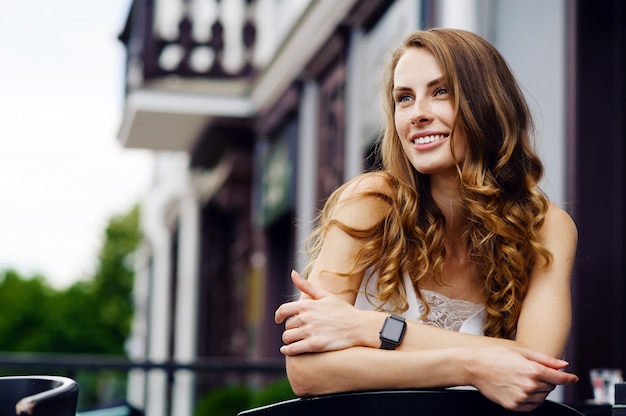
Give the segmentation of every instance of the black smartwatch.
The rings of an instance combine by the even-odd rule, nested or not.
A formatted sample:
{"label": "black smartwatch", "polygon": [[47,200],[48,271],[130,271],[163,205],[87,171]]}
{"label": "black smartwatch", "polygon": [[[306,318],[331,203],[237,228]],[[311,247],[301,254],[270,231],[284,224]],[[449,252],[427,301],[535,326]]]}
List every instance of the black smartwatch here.
{"label": "black smartwatch", "polygon": [[379,334],[381,341],[381,349],[394,350],[402,341],[406,328],[406,323],[404,318],[396,315],[391,315],[386,318],[382,328]]}

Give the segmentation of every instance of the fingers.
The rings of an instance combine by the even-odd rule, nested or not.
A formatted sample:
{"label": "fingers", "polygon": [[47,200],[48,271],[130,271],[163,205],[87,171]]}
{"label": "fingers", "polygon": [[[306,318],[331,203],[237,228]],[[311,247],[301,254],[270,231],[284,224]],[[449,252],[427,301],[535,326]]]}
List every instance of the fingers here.
{"label": "fingers", "polygon": [[524,348],[517,348],[515,349],[527,359],[535,362],[541,365],[542,368],[540,377],[545,383],[556,385],[578,383],[578,376],[564,371],[559,371],[570,365],[567,361],[552,357],[546,354]]}
{"label": "fingers", "polygon": [[[292,269],[291,278],[294,284],[298,289],[309,297],[315,299],[319,296],[323,296],[323,290],[319,289],[302,277],[299,273]],[[288,318],[288,317],[296,315],[300,309],[300,304],[298,300],[293,302],[288,302],[281,305],[275,312],[275,323],[280,324]]]}
{"label": "fingers", "polygon": [[551,384],[547,383],[542,383],[533,391],[528,393],[524,400],[518,403],[509,410],[522,411],[529,411],[533,410],[544,402],[550,392],[555,389],[556,385]]}
{"label": "fingers", "polygon": [[[299,273],[292,269],[291,278],[294,284],[303,294],[312,299],[317,300],[333,295],[329,292],[316,286],[302,277]],[[275,323],[280,324],[288,317],[293,316],[299,313],[302,305],[301,301],[296,301],[283,304],[275,311]]]}
{"label": "fingers", "polygon": [[572,384],[578,382],[579,378],[575,374],[569,373],[562,371],[555,371],[548,376],[544,377],[544,381],[557,385],[561,385]]}
{"label": "fingers", "polygon": [[282,340],[285,345],[288,345],[298,341],[300,341],[303,339],[303,335],[299,335],[300,330],[298,329],[293,329],[291,330],[285,330],[282,335]]}
{"label": "fingers", "polygon": [[313,299],[318,299],[329,296],[330,293],[316,286],[307,280],[302,277],[299,273],[292,269],[291,278],[295,286],[304,294],[308,296]]}
{"label": "fingers", "polygon": [[290,344],[286,344],[280,347],[280,351],[283,355],[288,356],[293,356],[298,355],[305,352],[307,350],[299,348],[300,347],[300,343],[299,342],[295,342]]}
{"label": "fingers", "polygon": [[284,326],[285,330],[293,329],[299,327],[299,325],[296,321],[298,320],[296,319],[298,315],[293,315],[284,320]]}
{"label": "fingers", "polygon": [[579,378],[575,374],[569,373],[560,369],[555,368],[541,364],[541,366],[536,376],[537,379],[551,387],[550,390],[555,387],[551,386],[572,384],[578,382]]}
{"label": "fingers", "polygon": [[275,312],[275,323],[280,324],[288,318],[295,315],[299,312],[299,300],[294,302],[289,302],[281,305]]}
{"label": "fingers", "polygon": [[545,354],[528,349],[522,348],[518,348],[518,351],[526,358],[543,366],[544,370],[541,377],[544,382],[554,385],[560,385],[576,383],[580,379],[574,374],[569,373],[562,371],[558,371],[563,369],[569,365],[567,361],[555,358]]}
{"label": "fingers", "polygon": [[492,399],[508,410],[519,412],[522,411],[531,411],[543,403],[548,395],[557,386],[540,381],[536,382],[531,380],[521,380],[518,376],[515,383],[498,385],[496,394]]}
{"label": "fingers", "polygon": [[518,351],[528,359],[539,363],[547,367],[559,370],[565,368],[570,364],[567,361],[560,359],[555,358],[548,355],[533,350],[522,348],[518,348]]}
{"label": "fingers", "polygon": [[293,328],[285,329],[282,335],[282,340],[284,345],[280,347],[280,351],[283,355],[288,356],[297,355],[303,353],[316,351],[314,349],[315,345],[315,341],[309,332],[298,326],[294,326],[289,324],[293,317],[286,320],[286,326],[293,326]]}
{"label": "fingers", "polygon": [[[521,411],[530,411],[542,403],[550,392],[558,385],[569,384],[578,381],[578,376],[561,370],[568,364],[566,361],[553,358],[545,354],[532,351],[528,349],[519,347],[514,347],[509,350],[505,349],[492,350],[488,356],[494,357],[493,351],[500,360],[494,367],[478,374],[479,378],[475,386],[486,396],[510,410]],[[499,371],[498,375],[493,373]]]}

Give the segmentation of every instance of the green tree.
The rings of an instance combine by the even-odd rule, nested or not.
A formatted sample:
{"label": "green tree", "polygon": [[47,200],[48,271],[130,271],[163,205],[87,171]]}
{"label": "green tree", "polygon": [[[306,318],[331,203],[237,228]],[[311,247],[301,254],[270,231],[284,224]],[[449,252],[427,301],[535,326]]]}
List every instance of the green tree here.
{"label": "green tree", "polygon": [[126,214],[114,216],[106,228],[95,274],[91,280],[78,282],[64,290],[55,290],[48,285],[42,276],[24,277],[11,269],[0,275],[0,350],[22,352],[123,354],[125,342],[129,333],[132,316],[132,291],[134,274],[131,261],[141,237],[139,230],[139,208],[135,207]]}
{"label": "green tree", "polygon": [[51,334],[48,332],[42,333],[42,323],[47,322],[49,313],[53,306],[55,292],[47,284],[42,276],[36,276],[26,279],[13,270],[7,270],[0,278],[0,350],[11,351],[36,351],[45,350],[51,339]]}
{"label": "green tree", "polygon": [[[99,350],[89,352],[120,354],[124,353],[124,344],[129,334],[132,317],[132,295],[134,276],[132,264],[132,255],[135,251],[141,239],[141,235],[139,231],[139,208],[135,207],[128,214],[113,217],[105,231],[105,238],[99,257],[99,263],[94,277],[87,293],[91,295],[89,300],[94,313],[91,317],[94,331],[93,336],[99,338]],[[82,288],[73,288],[81,292]]]}

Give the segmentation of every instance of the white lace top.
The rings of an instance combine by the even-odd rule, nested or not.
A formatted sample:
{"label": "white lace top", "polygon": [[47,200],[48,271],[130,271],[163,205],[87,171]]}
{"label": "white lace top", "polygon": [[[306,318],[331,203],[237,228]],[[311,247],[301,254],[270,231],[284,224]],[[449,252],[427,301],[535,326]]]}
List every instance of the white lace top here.
{"label": "white lace top", "polygon": [[[477,304],[463,300],[449,298],[435,291],[429,290],[420,290],[430,308],[429,314],[423,321],[419,318],[425,310],[424,304],[420,300],[414,290],[409,277],[405,275],[404,286],[408,290],[406,296],[408,304],[408,310],[400,315],[407,319],[450,330],[471,334],[482,335],[486,314],[484,304]],[[379,305],[375,296],[377,275],[372,275],[370,279],[365,275],[354,306],[363,310],[373,310],[379,308],[391,312],[391,307],[387,305]]]}

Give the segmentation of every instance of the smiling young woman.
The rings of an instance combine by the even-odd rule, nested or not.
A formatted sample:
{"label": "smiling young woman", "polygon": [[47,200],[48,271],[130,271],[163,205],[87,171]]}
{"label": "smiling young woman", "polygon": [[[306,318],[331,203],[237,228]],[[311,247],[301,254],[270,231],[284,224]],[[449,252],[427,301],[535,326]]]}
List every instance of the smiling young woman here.
{"label": "smiling young woman", "polygon": [[281,305],[276,312],[276,322],[285,324],[283,351],[292,388],[299,395],[386,388],[471,386],[508,409],[529,410],[539,405],[556,385],[577,382],[577,376],[560,370],[568,364],[562,360],[571,325],[570,277],[577,241],[576,227],[570,217],[547,199],[538,186],[544,168],[532,147],[533,124],[522,94],[506,62],[490,44],[473,33],[449,29],[434,29],[412,33],[392,56],[385,83],[386,129],[380,141],[384,170],[357,177],[333,192],[319,218],[319,225],[311,236],[310,262],[304,273],[306,280],[294,271],[293,282],[303,292],[300,300]]}
{"label": "smiling young woman", "polygon": [[[446,80],[439,64],[431,52],[423,48],[410,48],[400,58],[395,68],[393,96],[395,107],[394,118],[395,127],[405,153],[412,166],[421,174],[444,174],[454,181],[456,174],[456,165],[464,156],[466,144],[465,134],[457,129],[452,136],[455,114]],[[421,68],[416,72],[414,68]],[[454,147],[454,153],[450,151]]]}

